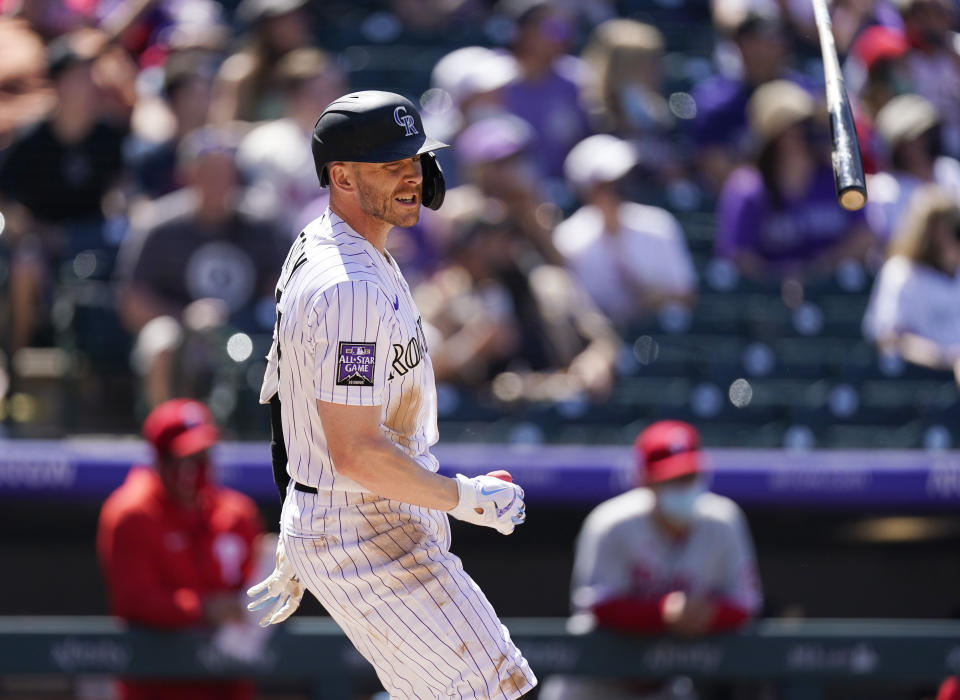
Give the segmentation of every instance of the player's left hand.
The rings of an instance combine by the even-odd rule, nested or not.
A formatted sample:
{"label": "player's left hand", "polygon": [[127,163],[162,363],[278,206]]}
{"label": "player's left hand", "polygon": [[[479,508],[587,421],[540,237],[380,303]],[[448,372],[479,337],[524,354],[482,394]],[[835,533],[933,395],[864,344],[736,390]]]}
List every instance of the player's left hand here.
{"label": "player's left hand", "polygon": [[264,627],[284,621],[298,608],[303,596],[304,589],[285,553],[283,539],[278,539],[276,556],[276,567],[272,574],[263,581],[248,589],[247,596],[256,599],[247,605],[248,610],[253,611],[270,606],[259,624]]}

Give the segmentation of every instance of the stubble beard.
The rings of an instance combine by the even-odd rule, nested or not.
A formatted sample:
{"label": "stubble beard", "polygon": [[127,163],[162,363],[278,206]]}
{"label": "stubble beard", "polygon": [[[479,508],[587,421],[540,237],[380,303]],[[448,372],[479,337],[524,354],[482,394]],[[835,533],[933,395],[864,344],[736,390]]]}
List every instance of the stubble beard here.
{"label": "stubble beard", "polygon": [[[376,189],[369,186],[359,178],[357,181],[358,201],[361,210],[367,215],[397,227],[409,227],[415,225],[419,220],[420,206],[405,215],[392,209],[394,200],[392,192],[382,196]],[[420,187],[417,191],[418,201],[420,196]]]}

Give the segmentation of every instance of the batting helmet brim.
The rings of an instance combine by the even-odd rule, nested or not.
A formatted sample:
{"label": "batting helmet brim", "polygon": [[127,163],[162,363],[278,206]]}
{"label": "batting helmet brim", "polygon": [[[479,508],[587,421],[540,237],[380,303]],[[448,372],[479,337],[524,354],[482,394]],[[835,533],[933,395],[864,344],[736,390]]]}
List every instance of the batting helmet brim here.
{"label": "batting helmet brim", "polygon": [[422,145],[418,148],[405,147],[397,148],[384,148],[372,149],[365,152],[360,149],[356,150],[347,157],[329,160],[328,163],[340,161],[349,162],[384,163],[397,161],[451,147],[450,145],[426,136]]}

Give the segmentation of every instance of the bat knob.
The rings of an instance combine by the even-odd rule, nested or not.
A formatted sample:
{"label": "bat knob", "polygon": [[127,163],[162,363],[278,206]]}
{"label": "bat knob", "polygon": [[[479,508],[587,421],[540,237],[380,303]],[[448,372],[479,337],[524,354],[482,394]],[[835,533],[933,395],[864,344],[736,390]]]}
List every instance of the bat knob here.
{"label": "bat knob", "polygon": [[864,191],[858,188],[851,188],[842,192],[839,196],[839,203],[845,210],[852,211],[858,211],[864,207],[867,199]]}

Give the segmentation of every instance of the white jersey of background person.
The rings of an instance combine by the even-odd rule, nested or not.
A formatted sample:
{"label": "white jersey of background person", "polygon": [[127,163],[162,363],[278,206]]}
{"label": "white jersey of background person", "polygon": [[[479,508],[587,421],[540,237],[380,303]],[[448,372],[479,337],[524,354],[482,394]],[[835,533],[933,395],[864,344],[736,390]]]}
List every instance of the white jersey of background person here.
{"label": "white jersey of background person", "polygon": [[654,495],[648,488],[637,488],[603,503],[593,510],[585,521],[577,542],[576,560],[572,582],[574,607],[581,612],[609,599],[631,593],[654,597],[680,590],[690,595],[724,598],[754,615],[761,608],[762,598],[752,542],[742,510],[728,498],[707,491],[698,498],[689,534],[682,540],[671,539],[653,520]]}
{"label": "white jersey of background person", "polygon": [[[394,444],[430,471],[437,471],[439,465],[428,449],[438,440],[435,382],[418,312],[402,274],[392,259],[380,254],[373,245],[329,210],[306,227],[295,242],[280,277],[279,328],[279,388],[290,478],[330,496],[329,506],[347,503],[341,494],[365,492],[363,487],[333,469],[315,400],[352,405],[382,405],[382,428]],[[270,398],[275,373],[268,371],[261,399]],[[289,276],[302,254],[305,261]]]}

